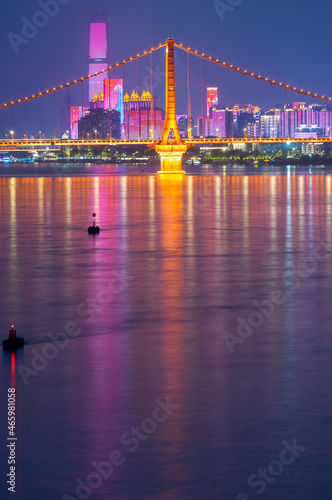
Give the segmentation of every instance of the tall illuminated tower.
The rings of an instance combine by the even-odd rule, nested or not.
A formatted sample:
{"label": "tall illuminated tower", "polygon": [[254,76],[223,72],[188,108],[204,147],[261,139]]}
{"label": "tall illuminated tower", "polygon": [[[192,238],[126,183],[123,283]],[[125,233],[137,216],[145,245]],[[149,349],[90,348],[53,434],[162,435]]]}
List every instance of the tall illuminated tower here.
{"label": "tall illuminated tower", "polygon": [[[166,44],[166,105],[164,126],[162,134],[161,140],[155,147],[156,152],[159,154],[161,162],[161,169],[159,173],[163,174],[170,173],[174,174],[185,173],[182,169],[182,157],[188,148],[188,144],[184,143],[181,139],[176,118],[175,78],[175,71],[174,48],[175,43],[174,39],[167,39]],[[170,132],[172,132],[173,137],[170,139]]]}
{"label": "tall illuminated tower", "polygon": [[[90,34],[89,57],[89,73],[90,75],[108,68],[108,56],[107,33],[107,15],[106,11],[90,12]],[[89,79],[89,101],[91,103],[95,94],[100,95],[104,89],[104,84],[105,74],[102,74]]]}

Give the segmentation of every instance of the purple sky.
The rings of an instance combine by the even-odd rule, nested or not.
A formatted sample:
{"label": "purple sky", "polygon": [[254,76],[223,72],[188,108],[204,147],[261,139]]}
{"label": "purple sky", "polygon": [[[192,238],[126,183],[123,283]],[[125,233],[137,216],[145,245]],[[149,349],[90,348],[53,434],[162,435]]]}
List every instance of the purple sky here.
{"label": "purple sky", "polygon": [[[2,67],[2,77],[0,81],[0,102],[6,102],[88,74],[88,16],[91,9],[108,7],[110,54],[110,62],[114,63],[163,41],[170,36],[183,43],[241,67],[287,83],[330,96],[332,70],[329,63],[332,44],[330,21],[332,14],[332,3],[328,0],[319,0],[319,8],[310,0],[219,0],[219,9],[212,0],[170,0],[166,2],[126,0],[119,1],[59,0],[58,13],[47,17],[45,26],[38,28],[34,36],[17,45],[16,52],[8,37],[9,32],[22,37],[23,18],[30,20],[36,19],[36,13],[41,11],[43,0],[4,2],[0,24]],[[218,73],[206,64],[204,68],[204,80],[207,85],[216,85],[218,77],[221,91],[221,105],[230,105],[230,77],[222,70]],[[186,55],[177,54],[178,111],[186,111],[185,88]],[[235,89],[234,102],[245,102],[257,103],[256,83],[249,82],[245,87],[241,80],[233,82]],[[192,62],[193,107],[196,115],[200,113],[200,61]],[[136,83],[136,65],[126,72],[127,83],[125,90],[131,90]],[[139,69],[139,84],[143,85],[149,59],[141,61]],[[155,83],[155,93],[159,95],[163,105],[163,85],[162,76]],[[154,63],[159,73],[163,71],[163,54],[155,55]],[[270,88],[263,90],[262,100],[268,107],[272,101]],[[0,119],[0,134],[7,126],[7,117]],[[285,97],[276,95],[273,99],[277,105]],[[79,100],[80,92],[73,91],[72,99]],[[66,96],[58,96],[57,106],[64,102]],[[123,77],[122,71],[113,76]],[[223,12],[222,4],[229,6]],[[36,110],[30,111],[34,115],[38,114]]]}

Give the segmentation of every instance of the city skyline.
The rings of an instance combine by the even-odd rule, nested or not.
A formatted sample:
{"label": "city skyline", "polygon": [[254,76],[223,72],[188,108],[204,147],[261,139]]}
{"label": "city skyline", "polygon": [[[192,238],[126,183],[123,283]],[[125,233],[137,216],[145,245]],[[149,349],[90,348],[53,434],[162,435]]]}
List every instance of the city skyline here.
{"label": "city skyline", "polygon": [[[220,20],[220,13],[212,1],[203,11],[199,2],[190,2],[191,17],[194,29],[189,31],[185,24],[180,22],[185,11],[189,6],[188,1],[176,6],[179,17],[170,22],[171,18],[165,7],[161,7],[164,17],[161,30],[157,29],[158,23],[157,16],[151,8],[141,9],[133,3],[129,3],[131,15],[130,25],[123,6],[106,4],[109,8],[107,16],[110,27],[109,58],[110,62],[117,62],[148,46],[156,44],[171,35],[177,39],[207,51],[216,57],[220,56],[245,68],[270,75],[292,84],[315,88],[323,94],[329,95],[330,70],[323,60],[327,58],[327,45],[324,41],[325,33],[323,26],[319,33],[321,48],[318,55],[309,40],[301,38],[301,51],[297,53],[296,65],[287,48],[295,44],[301,32],[300,28],[294,24],[291,32],[284,28],[290,22],[263,2],[257,1],[254,10],[248,1],[244,1],[226,15],[224,21]],[[11,85],[6,87],[4,81],[0,82],[0,91],[4,102],[17,98],[23,95],[47,88],[55,83],[73,79],[86,73],[86,54],[88,50],[89,33],[88,29],[89,13],[96,6],[85,0],[80,3],[81,9],[77,11],[74,0],[59,6],[59,10],[54,18],[48,17],[47,28],[37,28],[37,33],[26,43],[21,43],[16,54],[7,36],[7,32],[22,36],[23,23],[20,18],[24,17],[32,22],[33,17],[41,8],[38,3],[29,7],[18,0],[16,12],[11,12],[9,5],[4,5],[7,31],[3,25],[4,41],[4,69],[6,74],[10,75]],[[266,57],[269,49],[262,43],[258,51],[249,50],[241,41],[239,37],[233,36],[231,45],[227,41],[231,31],[242,30],[243,38],[249,36],[250,29],[250,21],[257,23],[264,15],[270,31],[273,27],[285,33],[278,43],[278,50],[282,57],[274,56],[276,49]],[[302,25],[311,23],[313,18],[310,14],[309,2],[294,2],[286,7],[290,19],[301,12]],[[238,99],[231,103],[227,81],[223,82],[221,95],[226,107],[241,102],[245,104],[248,100]],[[199,95],[200,77],[200,69],[193,66],[193,97],[196,89]],[[121,36],[124,26],[130,27],[132,36],[137,38],[135,51],[127,36]],[[163,101],[164,93],[162,79],[157,77],[153,83],[156,87],[156,92]],[[179,95],[180,102],[186,102],[185,89],[181,87],[183,79],[178,71]],[[144,80],[147,63],[140,67],[139,86],[147,90]],[[39,64],[45,60],[45,56],[39,56],[39,51],[45,52],[49,49],[52,62],[50,66]],[[216,86],[215,76],[206,74],[206,86]],[[125,90],[130,92],[136,85],[136,74]],[[143,20],[149,24],[150,30],[139,30]],[[24,87],[17,73],[18,69],[25,74]],[[260,23],[260,32],[268,31],[264,24]],[[201,111],[193,109],[196,118],[202,115]],[[159,71],[163,71],[163,62],[160,56]],[[203,23],[204,18],[209,21],[209,30]],[[331,8],[330,4],[326,3],[327,13]],[[268,101],[269,97],[263,95],[262,100]],[[179,114],[187,111],[184,109],[178,109]],[[97,7],[104,8],[101,2]],[[15,13],[21,11],[21,17]],[[55,38],[57,43],[51,44]]]}

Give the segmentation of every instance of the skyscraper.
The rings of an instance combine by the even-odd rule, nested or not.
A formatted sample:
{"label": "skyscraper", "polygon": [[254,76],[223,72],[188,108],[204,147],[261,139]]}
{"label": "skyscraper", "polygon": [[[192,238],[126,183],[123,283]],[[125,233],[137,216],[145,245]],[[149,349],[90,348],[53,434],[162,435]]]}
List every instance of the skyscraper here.
{"label": "skyscraper", "polygon": [[131,140],[136,140],[140,139],[144,140],[151,138],[152,134],[155,139],[161,138],[163,127],[163,112],[155,106],[152,111],[151,106],[152,97],[149,91],[144,91],[141,96],[137,93],[134,90],[130,98],[127,92],[124,98],[124,114],[125,138]]}
{"label": "skyscraper", "polygon": [[123,96],[123,79],[104,79],[104,109],[112,109],[116,110],[120,112],[120,119],[122,125],[124,122]]}
{"label": "skyscraper", "polygon": [[[108,59],[107,32],[107,18],[106,11],[97,11],[90,14],[90,34],[89,57],[89,75],[108,69]],[[89,102],[92,102],[94,94],[100,95],[104,89],[104,85],[103,81],[105,77],[105,74],[101,74],[90,79],[89,80]]]}
{"label": "skyscraper", "polygon": [[81,119],[85,116],[89,109],[89,107],[75,106],[71,106],[70,111],[70,137],[73,141],[78,139],[78,124]]}
{"label": "skyscraper", "polygon": [[209,118],[210,114],[210,109],[214,106],[218,106],[219,101],[218,96],[218,88],[214,87],[208,87],[207,90],[207,115]]}
{"label": "skyscraper", "polygon": [[78,139],[78,123],[79,121],[82,117],[82,106],[71,106],[70,115],[70,138],[76,140]]}
{"label": "skyscraper", "polygon": [[233,111],[227,108],[221,109],[217,109],[214,107],[211,113],[211,129],[210,134],[215,137],[225,138],[229,138],[233,136]]}

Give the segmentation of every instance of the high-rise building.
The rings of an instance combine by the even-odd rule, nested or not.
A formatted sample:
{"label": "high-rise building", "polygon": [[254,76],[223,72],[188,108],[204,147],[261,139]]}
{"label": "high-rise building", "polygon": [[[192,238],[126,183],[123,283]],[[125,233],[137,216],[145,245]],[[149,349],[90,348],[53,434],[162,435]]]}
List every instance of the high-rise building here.
{"label": "high-rise building", "polygon": [[[188,137],[188,115],[186,114],[177,114],[176,117],[177,122],[181,138],[182,137]],[[193,130],[194,122],[193,118],[191,117],[190,121],[191,125],[191,130]]]}
{"label": "high-rise building", "polygon": [[79,139],[78,138],[78,123],[85,115],[89,108],[88,107],[76,106],[71,106],[70,111],[70,139],[75,140]]}
{"label": "high-rise building", "polygon": [[71,106],[70,115],[70,138],[74,140],[78,140],[78,122],[82,117],[82,106]]}
{"label": "high-rise building", "polygon": [[[107,22],[106,11],[98,11],[90,13],[90,34],[89,57],[89,74],[91,75],[97,72],[108,69],[108,55],[107,32]],[[97,93],[98,97],[104,90],[104,82],[105,74],[101,74],[89,79],[89,102],[92,102],[93,98]]]}
{"label": "high-rise building", "polygon": [[78,123],[78,139],[102,139],[106,140],[115,139],[121,139],[120,113],[115,110],[106,110],[96,107],[98,108],[90,108],[86,114]]}
{"label": "high-rise building", "polygon": [[276,138],[280,137],[280,116],[275,115],[270,112],[268,114],[262,115],[260,117],[260,136],[264,138]]}
{"label": "high-rise building", "polygon": [[123,79],[104,79],[104,109],[112,109],[116,110],[120,112],[120,119],[122,125],[124,122],[123,93]]}
{"label": "high-rise building", "polygon": [[233,111],[227,108],[225,109],[219,109],[213,108],[211,114],[211,135],[215,137],[225,138],[229,138],[233,136]]}
{"label": "high-rise building", "polygon": [[163,127],[163,111],[155,107],[151,110],[151,104],[152,98],[149,91],[143,93],[141,96],[137,93],[134,90],[130,98],[127,92],[124,98],[124,116],[125,138],[129,140],[136,140],[140,139],[144,140],[153,137],[157,139],[161,138]]}
{"label": "high-rise building", "polygon": [[246,136],[249,138],[256,138],[260,137],[260,123],[259,119],[255,119],[255,121],[253,122],[248,123],[247,128],[247,132]]}
{"label": "high-rise building", "polygon": [[218,88],[216,87],[208,87],[207,90],[207,115],[209,118],[210,114],[210,109],[214,106],[218,106],[219,101],[218,94]]}
{"label": "high-rise building", "polygon": [[205,117],[198,117],[197,124],[197,133],[198,137],[207,137],[211,136],[210,125],[211,127],[211,119],[210,115]]}
{"label": "high-rise building", "polygon": [[254,106],[250,104],[246,104],[242,106],[235,104],[233,108],[234,130],[235,134],[237,130],[241,128],[241,124],[243,123],[242,118],[240,118],[242,114],[249,114],[256,115],[260,113],[260,108],[256,106]]}

